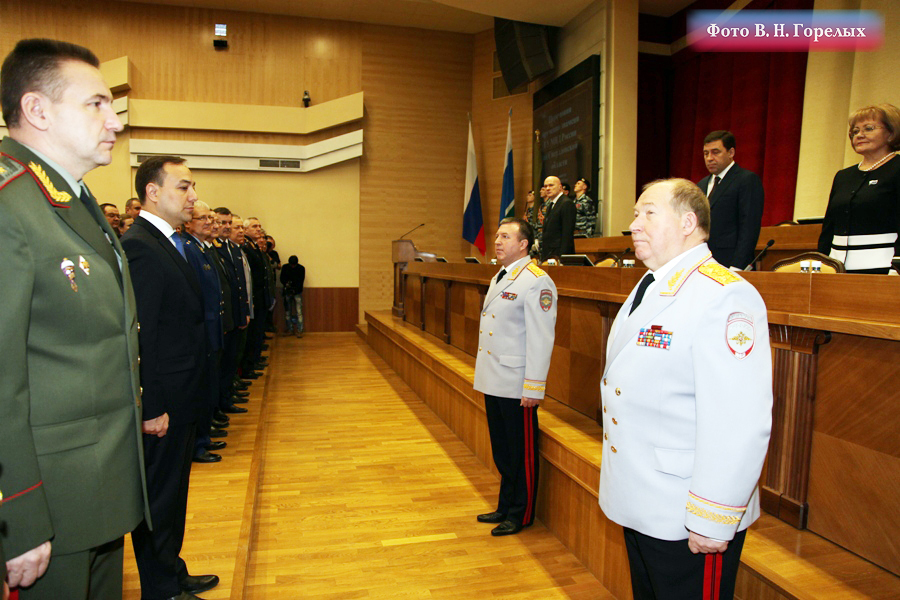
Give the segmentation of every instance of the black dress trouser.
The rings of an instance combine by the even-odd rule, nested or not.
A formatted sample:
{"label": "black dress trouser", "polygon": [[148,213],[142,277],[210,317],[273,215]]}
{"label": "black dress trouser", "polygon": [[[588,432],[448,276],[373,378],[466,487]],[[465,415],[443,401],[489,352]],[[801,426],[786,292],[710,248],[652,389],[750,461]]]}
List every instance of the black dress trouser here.
{"label": "black dress trouser", "polygon": [[507,519],[525,526],[531,525],[534,521],[539,468],[538,441],[538,423],[537,406],[528,408],[520,406],[521,398],[504,398],[485,394],[485,404],[494,462],[501,476],[501,480],[497,511],[506,516]]}

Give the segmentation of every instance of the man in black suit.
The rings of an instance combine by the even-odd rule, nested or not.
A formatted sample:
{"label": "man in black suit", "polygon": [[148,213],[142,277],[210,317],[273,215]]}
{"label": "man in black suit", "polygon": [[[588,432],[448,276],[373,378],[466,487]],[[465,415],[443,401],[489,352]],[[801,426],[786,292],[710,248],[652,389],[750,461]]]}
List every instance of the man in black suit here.
{"label": "man in black suit", "polygon": [[259,249],[258,242],[263,236],[262,228],[259,219],[250,216],[245,223],[245,242],[242,246],[252,275],[252,291],[254,311],[248,330],[247,343],[242,371],[246,373],[253,373],[254,369],[264,367],[268,364],[263,361],[262,354],[265,337],[265,326],[268,313],[274,305],[275,298],[270,294],[270,284],[271,270],[268,264],[268,259],[263,252]]}
{"label": "man in black suit", "polygon": [[222,349],[224,345],[224,312],[223,283],[220,279],[217,259],[212,258],[216,251],[206,245],[211,236],[213,216],[207,204],[198,200],[193,207],[192,219],[185,227],[183,238],[187,260],[194,270],[200,284],[204,305],[207,338],[206,357],[206,377],[202,391],[207,403],[206,409],[197,424],[197,432],[194,447],[194,462],[209,463],[221,461],[221,456],[210,451],[225,448],[227,442],[221,441],[212,442],[209,435],[215,410],[218,406],[219,398],[219,363]]}
{"label": "man in black suit", "polygon": [[709,248],[717,262],[734,270],[742,270],[752,262],[760,231],[764,200],[764,192],[761,180],[756,174],[739,166],[734,162],[735,148],[735,138],[730,132],[719,130],[708,134],[704,140],[703,156],[710,174],[697,184],[709,199],[711,214],[711,224],[708,243]]}
{"label": "man in black suit", "polygon": [[139,321],[144,443],[147,483],[153,531],[143,521],[131,535],[141,581],[142,598],[146,600],[187,599],[218,584],[217,576],[190,576],[183,560],[179,558],[184,536],[189,479],[196,424],[205,409],[201,388],[205,374],[206,338],[202,293],[197,277],[185,257],[183,240],[175,231],[175,227],[190,222],[197,197],[191,173],[180,157],[156,156],[143,161],[136,174],[136,189],[142,204],[142,212],[122,240],[132,274]]}
{"label": "man in black suit", "polygon": [[547,208],[544,220],[540,245],[540,256],[542,261],[565,254],[571,254],[575,253],[574,244],[574,237],[576,214],[576,208],[571,198],[564,194],[561,182],[558,177],[550,176],[545,179],[543,188],[546,193],[546,199]]}
{"label": "man in black suit", "polygon": [[248,392],[237,389],[235,382],[237,373],[241,334],[245,331],[250,321],[249,303],[242,256],[239,246],[230,239],[232,233],[233,215],[227,207],[219,207],[214,210],[217,227],[217,239],[212,241],[229,283],[230,301],[226,301],[226,312],[230,309],[234,328],[225,331],[222,359],[220,367],[220,392],[219,409],[224,411],[248,396]]}

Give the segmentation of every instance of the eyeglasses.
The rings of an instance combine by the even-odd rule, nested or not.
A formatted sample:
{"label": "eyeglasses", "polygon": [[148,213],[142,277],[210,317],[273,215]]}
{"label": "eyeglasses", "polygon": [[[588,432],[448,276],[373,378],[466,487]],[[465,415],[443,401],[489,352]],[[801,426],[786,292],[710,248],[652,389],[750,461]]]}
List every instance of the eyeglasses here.
{"label": "eyeglasses", "polygon": [[197,221],[205,221],[212,222],[214,221],[214,217],[210,216],[206,215],[208,216],[196,216],[192,217],[192,220]]}
{"label": "eyeglasses", "polygon": [[878,129],[883,129],[884,127],[877,125],[865,125],[864,127],[860,128],[855,127],[850,130],[850,137],[855,137],[861,132],[867,135],[871,134]]}

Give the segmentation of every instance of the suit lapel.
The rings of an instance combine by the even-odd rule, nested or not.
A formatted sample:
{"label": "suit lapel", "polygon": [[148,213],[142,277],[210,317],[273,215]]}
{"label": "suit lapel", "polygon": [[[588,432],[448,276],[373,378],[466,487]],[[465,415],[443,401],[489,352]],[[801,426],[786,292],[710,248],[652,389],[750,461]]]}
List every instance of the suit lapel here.
{"label": "suit lapel", "polygon": [[716,203],[735,180],[740,168],[737,164],[733,164],[726,175],[721,180],[714,191],[709,198],[710,208]]}
{"label": "suit lapel", "polygon": [[160,246],[186,278],[190,286],[197,296],[202,298],[202,294],[199,282],[191,267],[185,258],[180,254],[171,241],[163,236],[162,232],[148,221],[139,215],[135,220],[134,225],[140,225],[154,237]]}
{"label": "suit lapel", "polygon": [[526,261],[508,272],[503,280],[498,284],[496,281],[496,274],[493,278],[485,299],[484,308],[486,309],[493,300],[503,291],[510,286],[526,267],[528,263]]}
{"label": "suit lapel", "polygon": [[604,371],[608,371],[613,362],[626,346],[632,343],[641,328],[647,326],[658,315],[672,305],[678,297],[678,292],[684,283],[711,256],[705,244],[701,244],[698,248],[690,252],[670,271],[667,279],[657,283],[653,293],[645,297],[636,310],[630,316],[622,312],[630,305],[638,286],[634,288],[617,316],[616,321],[623,320],[614,325],[615,337],[609,342],[606,363]]}

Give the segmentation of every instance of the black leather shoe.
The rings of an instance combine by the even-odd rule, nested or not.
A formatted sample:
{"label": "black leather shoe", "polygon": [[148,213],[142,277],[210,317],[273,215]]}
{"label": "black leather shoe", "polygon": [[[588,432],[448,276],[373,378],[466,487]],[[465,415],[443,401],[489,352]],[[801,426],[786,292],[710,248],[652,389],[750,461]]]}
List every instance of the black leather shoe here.
{"label": "black leather shoe", "polygon": [[[207,451],[212,452],[218,451],[226,447],[227,443],[223,441],[211,441],[207,446]],[[201,590],[204,591],[206,590]]]}
{"label": "black leather shoe", "polygon": [[236,379],[233,385],[236,390],[241,391],[247,390],[250,386],[250,382],[245,381],[241,379]]}
{"label": "black leather shoe", "polygon": [[189,575],[179,581],[179,584],[183,592],[194,594],[203,592],[211,589],[215,587],[219,584],[219,577],[216,575],[207,575],[193,576]]}
{"label": "black leather shoe", "polygon": [[228,433],[226,430],[222,429],[215,428],[210,429],[209,437],[214,438],[227,437]]}
{"label": "black leather shoe", "polygon": [[239,390],[232,393],[234,394],[232,395],[243,398],[249,397],[249,392]]}
{"label": "black leather shoe", "polygon": [[248,403],[249,399],[236,396],[232,396],[231,400],[230,398],[232,404],[241,404]]}
{"label": "black leather shoe", "polygon": [[497,524],[502,523],[505,519],[505,515],[499,512],[490,512],[492,513],[481,514],[477,516],[477,521],[483,523],[490,523]]}
{"label": "black leather shoe", "polygon": [[213,418],[217,420],[224,421],[229,421],[229,417],[222,410],[218,408],[216,408],[213,415]]}
{"label": "black leather shoe", "polygon": [[268,362],[264,360],[255,363],[254,368],[257,370],[262,370],[269,366]]}
{"label": "black leather shoe", "polygon": [[213,463],[221,461],[222,459],[221,455],[211,453],[205,450],[202,454],[194,456],[193,462],[198,463]]}
{"label": "black leather shoe", "polygon": [[509,520],[505,520],[496,527],[492,529],[491,534],[493,536],[501,536],[517,534],[519,532],[523,529],[522,525]]}
{"label": "black leather shoe", "polygon": [[261,373],[253,371],[254,372],[247,372],[242,375],[244,378],[252,380],[258,379],[261,375]]}
{"label": "black leather shoe", "polygon": [[175,596],[167,600],[204,600],[193,594],[186,592],[182,592],[177,596]]}
{"label": "black leather shoe", "polygon": [[248,411],[246,408],[240,407],[234,405],[230,405],[224,409],[224,412],[231,414],[236,414],[247,413]]}
{"label": "black leather shoe", "polygon": [[216,419],[211,420],[212,428],[225,429],[230,425],[230,421],[224,421]]}

